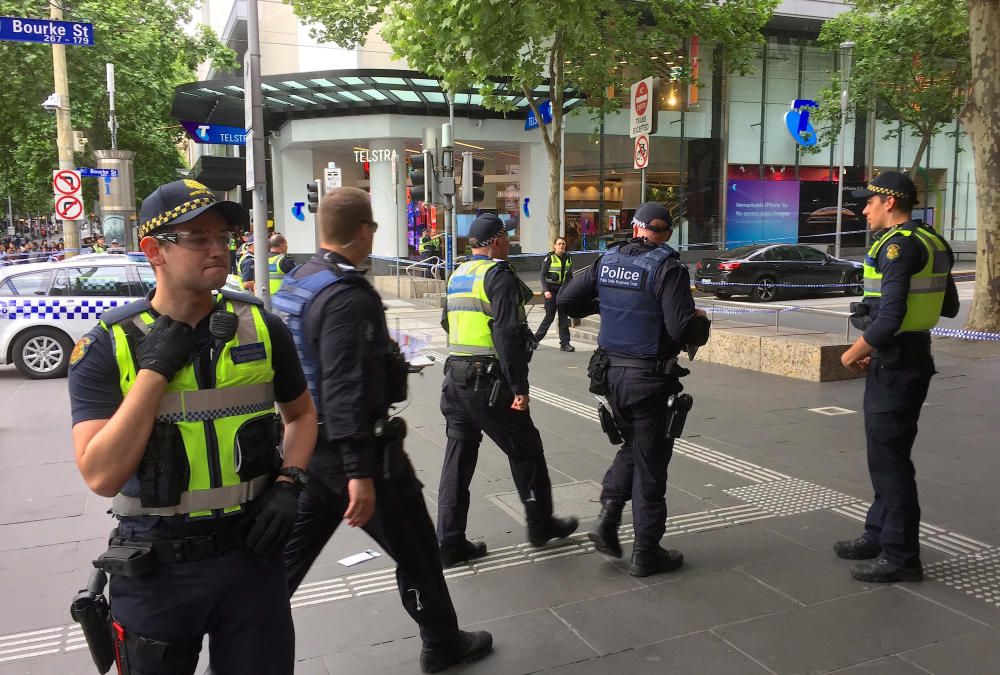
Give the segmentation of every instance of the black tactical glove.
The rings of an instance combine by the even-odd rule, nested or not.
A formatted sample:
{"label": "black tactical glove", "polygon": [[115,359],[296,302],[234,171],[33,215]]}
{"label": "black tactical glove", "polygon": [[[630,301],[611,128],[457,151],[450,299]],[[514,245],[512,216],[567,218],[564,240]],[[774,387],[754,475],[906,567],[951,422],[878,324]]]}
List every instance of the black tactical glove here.
{"label": "black tactical glove", "polygon": [[246,546],[249,551],[262,560],[269,560],[282,551],[291,533],[296,520],[299,490],[292,482],[279,480],[266,492],[253,502],[252,508],[256,514],[246,540]]}
{"label": "black tactical glove", "polygon": [[166,315],[161,315],[154,322],[149,333],[137,345],[136,352],[140,369],[149,369],[161,374],[168,380],[172,380],[178,370],[185,366],[189,360],[194,349],[193,330],[189,325],[181,321],[176,321]]}

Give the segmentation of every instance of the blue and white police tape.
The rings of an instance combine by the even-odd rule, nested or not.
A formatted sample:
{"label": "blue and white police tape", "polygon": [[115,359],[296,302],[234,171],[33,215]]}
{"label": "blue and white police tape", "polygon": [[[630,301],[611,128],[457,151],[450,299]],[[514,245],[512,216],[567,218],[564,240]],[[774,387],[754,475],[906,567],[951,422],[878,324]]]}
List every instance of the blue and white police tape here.
{"label": "blue and white police tape", "polygon": [[948,337],[968,340],[991,341],[1000,341],[1000,334],[985,332],[960,329],[945,328],[937,327],[930,330],[932,336],[943,337]]}
{"label": "blue and white police tape", "polygon": [[[785,288],[861,288],[861,282],[836,283],[816,284],[804,284],[780,283],[774,282],[768,287]],[[695,285],[724,287],[729,286],[734,286],[750,288],[754,288],[760,285],[761,281],[749,282],[727,282],[715,281],[708,279],[700,279],[695,281]]]}

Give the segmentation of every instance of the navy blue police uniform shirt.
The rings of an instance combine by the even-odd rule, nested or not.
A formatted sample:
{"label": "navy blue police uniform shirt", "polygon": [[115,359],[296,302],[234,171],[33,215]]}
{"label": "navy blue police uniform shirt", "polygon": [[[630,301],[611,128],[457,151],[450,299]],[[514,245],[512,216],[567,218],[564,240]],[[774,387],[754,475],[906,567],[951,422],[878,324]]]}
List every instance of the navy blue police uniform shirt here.
{"label": "navy blue police uniform shirt", "polygon": [[[523,329],[524,321],[521,309],[523,304],[522,285],[514,271],[506,261],[498,261],[497,265],[488,270],[483,281],[483,289],[491,304],[493,316],[490,323],[493,340],[504,379],[515,395],[529,395],[529,352],[525,339],[526,334]],[[446,332],[450,331],[446,306],[442,311],[441,325]]]}
{"label": "navy blue police uniform shirt", "polygon": [[[96,325],[86,336],[90,341],[82,355],[70,367],[68,381],[73,424],[94,419],[110,419],[123,401],[118,374],[118,369],[109,333]],[[281,320],[275,315],[262,310],[262,314],[271,339],[275,400],[281,404],[296,400],[306,389],[306,382],[291,333]],[[209,314],[194,329],[194,338],[197,352],[210,348],[215,342],[209,331]]]}
{"label": "navy blue police uniform shirt", "polygon": [[386,389],[386,360],[384,351],[389,339],[382,300],[366,278],[345,258],[333,252],[322,251],[304,265],[321,269],[333,265],[345,281],[324,288],[313,301],[304,318],[304,334],[312,343],[319,362],[319,412],[322,423],[320,431],[322,438],[335,449],[335,458],[314,456],[314,461],[325,462],[324,467],[335,473],[342,472],[348,479],[375,476],[376,443],[373,433],[374,422],[385,415],[389,408]]}
{"label": "navy blue police uniform shirt", "polygon": [[[699,339],[704,329],[698,322],[691,323],[696,315],[696,306],[690,288],[690,277],[687,266],[664,264],[658,268],[653,283],[661,308],[665,330],[670,339],[672,349],[664,356],[671,358],[677,355],[685,344],[703,344],[704,340]],[[560,290],[557,300],[558,307],[566,310],[570,317],[582,318],[599,312],[598,287],[598,269],[601,257],[593,265],[589,266]],[[637,237],[622,245],[620,250],[624,254],[638,255],[656,247],[644,238]]]}
{"label": "navy blue police uniform shirt", "polygon": [[[872,322],[864,333],[864,339],[868,344],[877,349],[886,348],[893,342],[905,315],[911,277],[922,269],[927,263],[927,250],[914,236],[894,236],[880,248],[877,258],[877,269],[883,274],[881,290],[882,295],[878,303],[878,310]],[[887,230],[883,236],[888,236],[892,230]]]}

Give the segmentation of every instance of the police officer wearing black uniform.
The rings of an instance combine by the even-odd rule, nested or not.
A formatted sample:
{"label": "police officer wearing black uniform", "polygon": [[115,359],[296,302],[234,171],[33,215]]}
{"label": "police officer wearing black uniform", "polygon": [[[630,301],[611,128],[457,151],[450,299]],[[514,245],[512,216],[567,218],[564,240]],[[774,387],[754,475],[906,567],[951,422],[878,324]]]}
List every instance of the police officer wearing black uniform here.
{"label": "police officer wearing black uniform", "polygon": [[919,546],[920,509],[911,454],[920,413],[935,371],[929,332],[942,316],[958,315],[958,295],[950,272],[955,259],[948,243],[934,229],[911,218],[912,206],[917,203],[916,187],[910,178],[898,172],[884,172],[852,195],[868,200],[864,212],[874,239],[864,263],[864,299],[853,307],[852,323],[865,333],[841,356],[844,367],[867,372],[863,407],[869,471],[875,495],[867,515],[864,533],[856,539],[836,542],[834,549],[839,558],[874,561],[857,563],[850,571],[854,579],[875,583],[923,580]]}
{"label": "police officer wearing black uniform", "polygon": [[666,244],[672,234],[671,214],[663,205],[650,202],[639,206],[632,222],[635,238],[611,248],[560,292],[558,304],[573,317],[582,317],[600,311],[599,348],[590,362],[591,392],[605,394],[610,405],[602,423],[607,429],[613,423],[617,430],[609,434],[613,442],[624,442],[603,479],[602,510],[589,536],[600,552],[617,557],[623,555],[617,534],[625,501],[632,500],[635,540],[629,572],[637,577],[674,570],[683,564],[683,556],[677,551],[663,549],[659,543],[665,531],[667,513],[665,497],[668,464],[672,454],[673,437],[681,432],[670,425],[673,414],[684,415],[685,398],[676,396],[684,389],[677,378],[688,373],[677,365],[677,354],[686,349],[690,353],[707,342],[710,324],[703,311],[696,309],[690,289],[689,273],[676,252]]}
{"label": "police officer wearing black uniform", "polygon": [[[90,489],[113,499],[111,508],[119,522],[108,549],[94,565],[111,574],[110,626],[85,634],[92,646],[112,636],[119,672],[161,675],[195,672],[204,635],[210,635],[210,666],[217,675],[294,672],[294,633],[281,552],[295,522],[297,501],[316,436],[316,413],[288,329],[252,296],[221,289],[226,281],[232,229],[249,221],[247,211],[234,202],[218,201],[210,190],[193,180],[164,184],[141,203],[140,246],[156,273],[157,285],[147,298],[104,313],[98,326],[78,342],[71,357],[69,385],[77,466]],[[283,442],[279,438],[275,409],[284,421]]]}
{"label": "police officer wearing black uniform", "polygon": [[445,567],[487,555],[486,544],[467,541],[466,530],[470,498],[470,488],[484,431],[508,457],[514,482],[525,508],[528,539],[534,547],[572,534],[579,524],[575,518],[554,518],[551,486],[540,435],[529,413],[528,365],[535,343],[526,322],[524,303],[533,295],[506,261],[509,250],[506,225],[493,213],[480,215],[470,226],[469,241],[474,255],[455,270],[448,284],[447,302],[441,323],[448,335],[449,348],[441,399],[441,410],[447,422],[447,445],[438,494],[438,537]]}
{"label": "police officer wearing black uniform", "polygon": [[434,528],[422,496],[422,487],[402,446],[406,428],[402,418],[389,418],[390,405],[406,399],[407,364],[389,335],[381,299],[359,268],[368,260],[376,229],[367,192],[342,186],[323,198],[319,208],[320,252],[287,275],[272,304],[291,327],[320,417],[320,434],[309,468],[311,478],[300,500],[297,523],[284,555],[290,593],[295,591],[343,518],[352,527],[362,527],[397,562],[397,582],[402,605],[419,626],[423,646],[419,661],[424,672],[437,672],[455,664],[479,660],[491,651],[493,637],[487,632],[461,632],[443,574]]}
{"label": "police officer wearing black uniform", "polygon": [[576,350],[570,343],[569,318],[564,310],[557,310],[557,299],[560,289],[572,279],[573,275],[572,259],[566,252],[567,243],[565,238],[560,236],[555,239],[553,250],[543,258],[540,274],[544,298],[545,315],[535,334],[535,339],[538,343],[544,338],[554,319],[558,316],[558,331],[561,351],[572,352]]}

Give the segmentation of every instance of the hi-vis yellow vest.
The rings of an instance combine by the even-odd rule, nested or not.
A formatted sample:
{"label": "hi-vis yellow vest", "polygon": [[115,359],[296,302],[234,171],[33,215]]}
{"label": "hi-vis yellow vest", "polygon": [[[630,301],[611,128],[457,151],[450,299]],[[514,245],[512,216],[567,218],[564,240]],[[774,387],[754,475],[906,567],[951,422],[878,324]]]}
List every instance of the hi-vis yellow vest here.
{"label": "hi-vis yellow vest", "polygon": [[[238,447],[237,434],[243,426],[257,419],[275,415],[271,340],[259,306],[241,299],[239,295],[221,291],[217,308],[236,313],[239,320],[237,334],[220,348],[212,350],[210,382],[201,382],[203,375],[196,361],[183,367],[170,382],[157,411],[157,421],[175,424],[179,430],[187,463],[187,480],[177,505],[161,507],[143,507],[138,494],[124,494],[129,484],[113,500],[112,509],[118,516],[187,514],[191,517],[212,516],[215,509],[233,513],[266,490],[275,478],[270,473],[243,480],[238,473],[245,450]],[[136,380],[137,368],[126,331],[148,333],[155,317],[146,309],[140,309],[129,317],[116,313],[111,324],[102,319],[100,325],[111,335],[122,395],[127,395]],[[129,480],[134,487],[138,480]]]}
{"label": "hi-vis yellow vest", "polygon": [[495,356],[496,352],[491,331],[492,307],[483,287],[486,273],[498,263],[491,259],[475,259],[464,263],[456,269],[449,280],[447,292],[447,309],[449,354],[459,356]]}
{"label": "hi-vis yellow vest", "polygon": [[565,262],[554,252],[549,255],[549,274],[557,276],[552,281],[561,285],[566,283],[567,277],[572,266],[572,260],[568,254],[565,257]]}
{"label": "hi-vis yellow vest", "polygon": [[281,270],[281,264],[286,256],[285,254],[277,254],[270,257],[268,261],[269,271],[269,294],[272,296],[277,293],[281,286],[285,272]]}
{"label": "hi-vis yellow vest", "polygon": [[864,297],[881,297],[881,290],[883,274],[876,268],[879,251],[896,236],[915,237],[927,251],[927,261],[923,268],[911,277],[907,300],[907,309],[898,333],[913,331],[928,330],[938,323],[944,301],[951,264],[946,245],[937,234],[916,225],[910,227],[897,226],[873,243],[864,261]]}

